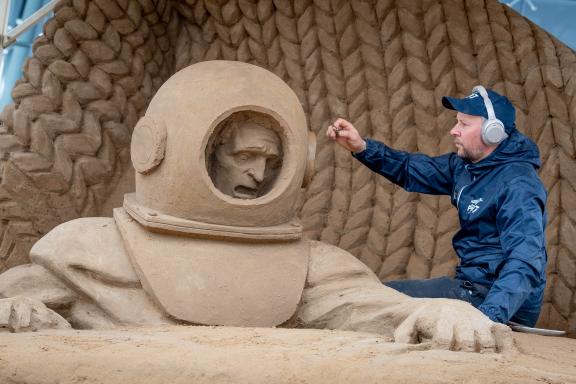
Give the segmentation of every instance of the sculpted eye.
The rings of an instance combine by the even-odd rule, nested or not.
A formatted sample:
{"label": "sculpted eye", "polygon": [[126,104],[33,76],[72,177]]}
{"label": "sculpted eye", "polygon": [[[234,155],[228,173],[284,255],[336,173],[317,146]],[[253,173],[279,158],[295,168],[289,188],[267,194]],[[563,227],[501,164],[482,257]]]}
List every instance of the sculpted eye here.
{"label": "sculpted eye", "polygon": [[235,156],[238,161],[244,162],[250,159],[250,155],[247,153],[240,153]]}

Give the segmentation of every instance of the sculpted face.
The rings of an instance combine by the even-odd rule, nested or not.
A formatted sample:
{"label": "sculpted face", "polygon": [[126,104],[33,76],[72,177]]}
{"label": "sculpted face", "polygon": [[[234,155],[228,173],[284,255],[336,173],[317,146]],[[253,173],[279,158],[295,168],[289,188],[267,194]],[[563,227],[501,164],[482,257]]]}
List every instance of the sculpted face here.
{"label": "sculpted face", "polygon": [[267,193],[271,188],[279,172],[282,162],[282,152],[281,141],[277,133],[272,130],[254,122],[241,122],[232,124],[223,131],[214,150],[211,168],[211,176],[216,188],[223,193],[239,199],[254,199]]}

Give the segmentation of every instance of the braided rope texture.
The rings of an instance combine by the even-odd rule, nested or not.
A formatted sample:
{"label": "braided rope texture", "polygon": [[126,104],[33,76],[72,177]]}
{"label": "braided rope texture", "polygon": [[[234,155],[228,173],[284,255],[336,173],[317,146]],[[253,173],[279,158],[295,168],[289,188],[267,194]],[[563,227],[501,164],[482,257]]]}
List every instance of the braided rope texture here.
{"label": "braided rope texture", "polygon": [[385,142],[398,149],[436,155],[452,150],[449,131],[455,116],[440,105],[441,95],[464,96],[475,84],[482,84],[508,96],[517,107],[518,128],[537,142],[544,162],[540,174],[549,192],[547,237],[549,254],[548,283],[540,326],[576,330],[576,54],[532,23],[493,0],[179,0],[62,0],[33,47],[34,56],[25,63],[22,78],[11,91],[15,102],[2,110],[0,132],[0,271],[27,262],[29,249],[38,238],[63,221],[100,214],[103,204],[129,169],[129,144],[131,131],[155,92],[172,73],[195,62],[217,59],[244,61],[269,69],[288,83],[297,94],[307,114],[310,129],[318,135],[315,178],[300,199],[299,208],[308,237],[337,245],[353,253],[384,280],[433,277],[451,274],[457,262],[450,240],[458,227],[458,217],[448,198],[407,193],[368,171],[344,151],[327,142],[323,132],[329,122],[339,116],[352,120],[362,134]]}

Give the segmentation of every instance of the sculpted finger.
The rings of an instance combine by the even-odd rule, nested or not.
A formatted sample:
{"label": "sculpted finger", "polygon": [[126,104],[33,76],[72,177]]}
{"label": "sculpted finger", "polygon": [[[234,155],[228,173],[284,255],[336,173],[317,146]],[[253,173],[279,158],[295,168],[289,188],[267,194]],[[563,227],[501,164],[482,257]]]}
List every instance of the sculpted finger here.
{"label": "sculpted finger", "polygon": [[476,346],[476,342],[474,328],[471,324],[466,322],[455,325],[454,338],[454,346],[453,350],[466,351],[475,351]]}
{"label": "sculpted finger", "polygon": [[518,352],[514,342],[512,331],[508,326],[499,323],[495,323],[492,327],[492,331],[496,344],[496,348],[497,352],[506,353],[513,353]]}
{"label": "sculpted finger", "polygon": [[52,324],[53,328],[64,329],[72,328],[71,324],[64,318],[57,313],[51,311],[50,324]]}
{"label": "sculpted finger", "polygon": [[31,326],[34,330],[45,329],[61,329],[72,328],[69,322],[57,313],[45,307],[40,307],[32,309],[31,322]]}
{"label": "sculpted finger", "polygon": [[14,300],[10,317],[10,323],[9,327],[12,332],[19,332],[20,330],[28,328],[30,326],[31,316],[31,308],[30,304],[25,300]]}
{"label": "sculpted finger", "polygon": [[409,316],[398,326],[394,332],[394,341],[397,343],[406,343],[404,344],[416,343],[418,340],[418,335],[416,327],[417,316],[413,314]]}
{"label": "sculpted finger", "polygon": [[491,333],[491,328],[485,327],[480,327],[475,331],[475,335],[476,345],[475,349],[477,352],[496,351],[496,344],[494,336],[492,332]]}
{"label": "sculpted finger", "polygon": [[440,349],[449,350],[453,348],[454,340],[454,326],[452,322],[446,321],[438,321],[436,326],[432,340],[432,345],[434,349]]}
{"label": "sculpted finger", "polygon": [[9,326],[10,320],[10,316],[12,309],[12,302],[8,299],[0,299],[0,328],[8,328]]}

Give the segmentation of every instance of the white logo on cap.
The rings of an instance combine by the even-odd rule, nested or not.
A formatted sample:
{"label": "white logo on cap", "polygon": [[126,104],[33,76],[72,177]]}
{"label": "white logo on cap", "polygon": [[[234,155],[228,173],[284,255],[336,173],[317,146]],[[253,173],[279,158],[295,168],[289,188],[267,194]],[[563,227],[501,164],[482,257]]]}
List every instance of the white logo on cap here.
{"label": "white logo on cap", "polygon": [[471,99],[481,96],[477,93],[475,92],[470,95],[465,98]]}

